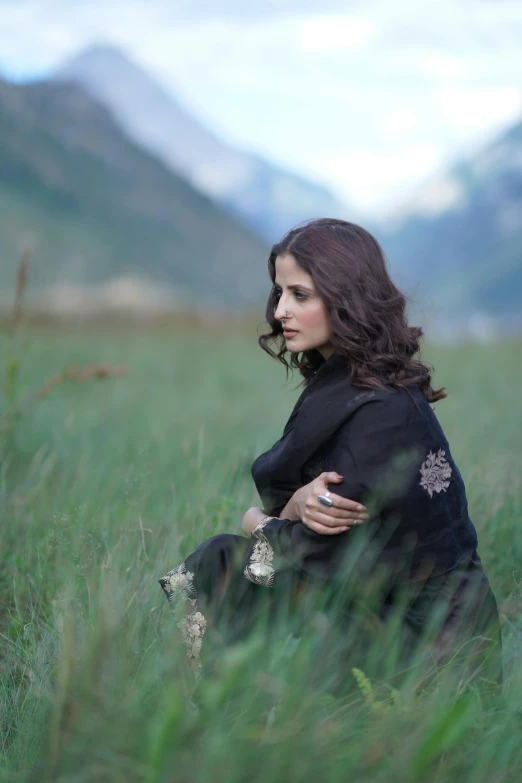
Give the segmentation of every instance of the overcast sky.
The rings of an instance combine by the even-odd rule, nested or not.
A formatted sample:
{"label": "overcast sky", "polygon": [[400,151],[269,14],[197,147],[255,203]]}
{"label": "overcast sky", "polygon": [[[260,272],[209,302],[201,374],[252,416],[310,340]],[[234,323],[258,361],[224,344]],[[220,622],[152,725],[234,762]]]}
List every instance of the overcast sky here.
{"label": "overcast sky", "polygon": [[4,77],[20,80],[44,76],[62,61],[88,45],[101,42],[119,46],[204,121],[228,140],[329,185],[343,198],[368,214],[391,210],[428,177],[461,154],[470,152],[522,117],[522,0],[367,0],[359,2],[328,0],[265,0],[261,4],[232,0],[103,0],[0,0],[0,71]]}

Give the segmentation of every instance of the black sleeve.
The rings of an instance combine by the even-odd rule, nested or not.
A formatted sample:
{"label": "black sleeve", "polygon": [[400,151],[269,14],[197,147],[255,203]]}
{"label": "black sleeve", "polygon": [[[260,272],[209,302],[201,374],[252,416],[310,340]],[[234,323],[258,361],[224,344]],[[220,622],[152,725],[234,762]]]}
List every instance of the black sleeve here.
{"label": "black sleeve", "polygon": [[345,477],[342,482],[329,484],[328,489],[333,493],[366,505],[371,518],[362,525],[337,535],[323,535],[311,530],[299,520],[273,518],[264,526],[263,532],[274,552],[285,557],[293,563],[316,576],[328,579],[331,575],[333,564],[364,527],[374,529],[379,526],[382,512],[400,504],[401,499],[408,490],[418,459],[418,452],[408,441],[409,402],[393,394],[390,399],[371,401],[362,406],[339,429],[331,439],[331,447],[325,461],[323,471],[336,471]]}

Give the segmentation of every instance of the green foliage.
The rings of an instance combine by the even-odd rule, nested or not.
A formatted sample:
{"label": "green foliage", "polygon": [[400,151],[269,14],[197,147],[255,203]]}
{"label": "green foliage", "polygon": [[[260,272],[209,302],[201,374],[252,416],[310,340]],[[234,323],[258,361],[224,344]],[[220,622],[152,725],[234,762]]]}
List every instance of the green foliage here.
{"label": "green foliage", "polygon": [[379,711],[389,710],[400,704],[400,693],[395,688],[391,688],[390,695],[392,699],[392,703],[387,704],[377,699],[374,688],[369,679],[361,669],[357,667],[353,667],[351,671],[367,704],[372,710]]}
{"label": "green foliage", "polygon": [[424,736],[421,741],[413,761],[414,773],[419,777],[428,772],[433,761],[444,752],[456,747],[465,734],[472,730],[477,717],[477,705],[471,695],[464,695],[452,704],[446,705],[444,709],[439,710],[434,714],[426,727]]}
{"label": "green foliage", "polygon": [[8,447],[12,446],[14,430],[22,415],[20,404],[23,398],[24,390],[22,379],[22,364],[29,349],[29,343],[27,338],[22,338],[18,332],[17,325],[16,323],[0,332],[0,344],[2,351],[0,355],[1,373],[0,377],[2,382],[0,388],[0,456],[5,458]]}
{"label": "green foliage", "polygon": [[14,340],[6,338],[4,348],[4,358],[5,366],[3,390],[3,395],[6,402],[6,407],[15,407],[17,400],[17,391],[20,368],[20,357],[14,349]]}
{"label": "green foliage", "polygon": [[301,639],[282,633],[268,647],[261,630],[243,644],[216,654],[212,669],[194,686],[180,635],[157,580],[207,537],[217,532],[240,532],[243,510],[259,503],[249,473],[252,460],[277,439],[300,391],[256,347],[254,335],[233,334],[225,340],[204,334],[120,334],[32,334],[26,359],[20,364],[16,383],[33,390],[56,367],[83,366],[91,360],[128,366],[127,374],[111,382],[60,386],[41,404],[30,406],[17,426],[17,449],[0,474],[0,780],[63,783],[99,781],[133,783],[287,781],[438,783],[516,781],[522,778],[522,755],[520,747],[522,675],[520,651],[522,595],[520,573],[522,559],[520,415],[518,345],[429,349],[426,353],[451,395],[435,406],[466,484],[471,516],[478,529],[481,555],[499,604],[503,624],[506,685],[504,697],[487,702],[472,691],[459,696],[459,683],[443,670],[428,688],[429,661],[421,659],[398,676],[387,663],[396,641],[384,631],[371,631],[372,644],[358,646],[359,628],[346,633],[348,667],[341,666],[325,615],[314,609]]}

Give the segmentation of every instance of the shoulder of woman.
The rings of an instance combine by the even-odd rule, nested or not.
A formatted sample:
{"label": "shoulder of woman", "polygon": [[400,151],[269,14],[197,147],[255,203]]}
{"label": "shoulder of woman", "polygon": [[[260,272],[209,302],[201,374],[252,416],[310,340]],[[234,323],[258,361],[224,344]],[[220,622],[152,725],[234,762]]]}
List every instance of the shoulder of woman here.
{"label": "shoulder of woman", "polygon": [[371,402],[373,406],[382,410],[407,411],[411,405],[415,406],[411,398],[406,391],[388,387],[389,388],[372,390],[360,388],[360,393],[355,394],[354,401],[360,401],[363,405],[367,402]]}
{"label": "shoulder of woman", "polygon": [[344,423],[343,428],[352,429],[367,428],[373,432],[382,429],[390,430],[391,428],[406,427],[412,416],[418,412],[414,401],[404,392],[393,389],[388,390],[376,390],[374,394],[362,395],[352,415]]}

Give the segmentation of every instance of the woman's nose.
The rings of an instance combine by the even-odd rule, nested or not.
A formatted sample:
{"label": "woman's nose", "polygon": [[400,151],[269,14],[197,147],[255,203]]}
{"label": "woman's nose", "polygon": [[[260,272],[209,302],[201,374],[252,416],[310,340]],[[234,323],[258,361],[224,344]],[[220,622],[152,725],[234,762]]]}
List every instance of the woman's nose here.
{"label": "woman's nose", "polygon": [[282,294],[278,301],[278,303],[275,311],[274,316],[276,320],[280,320],[286,317],[287,310],[284,298]]}

